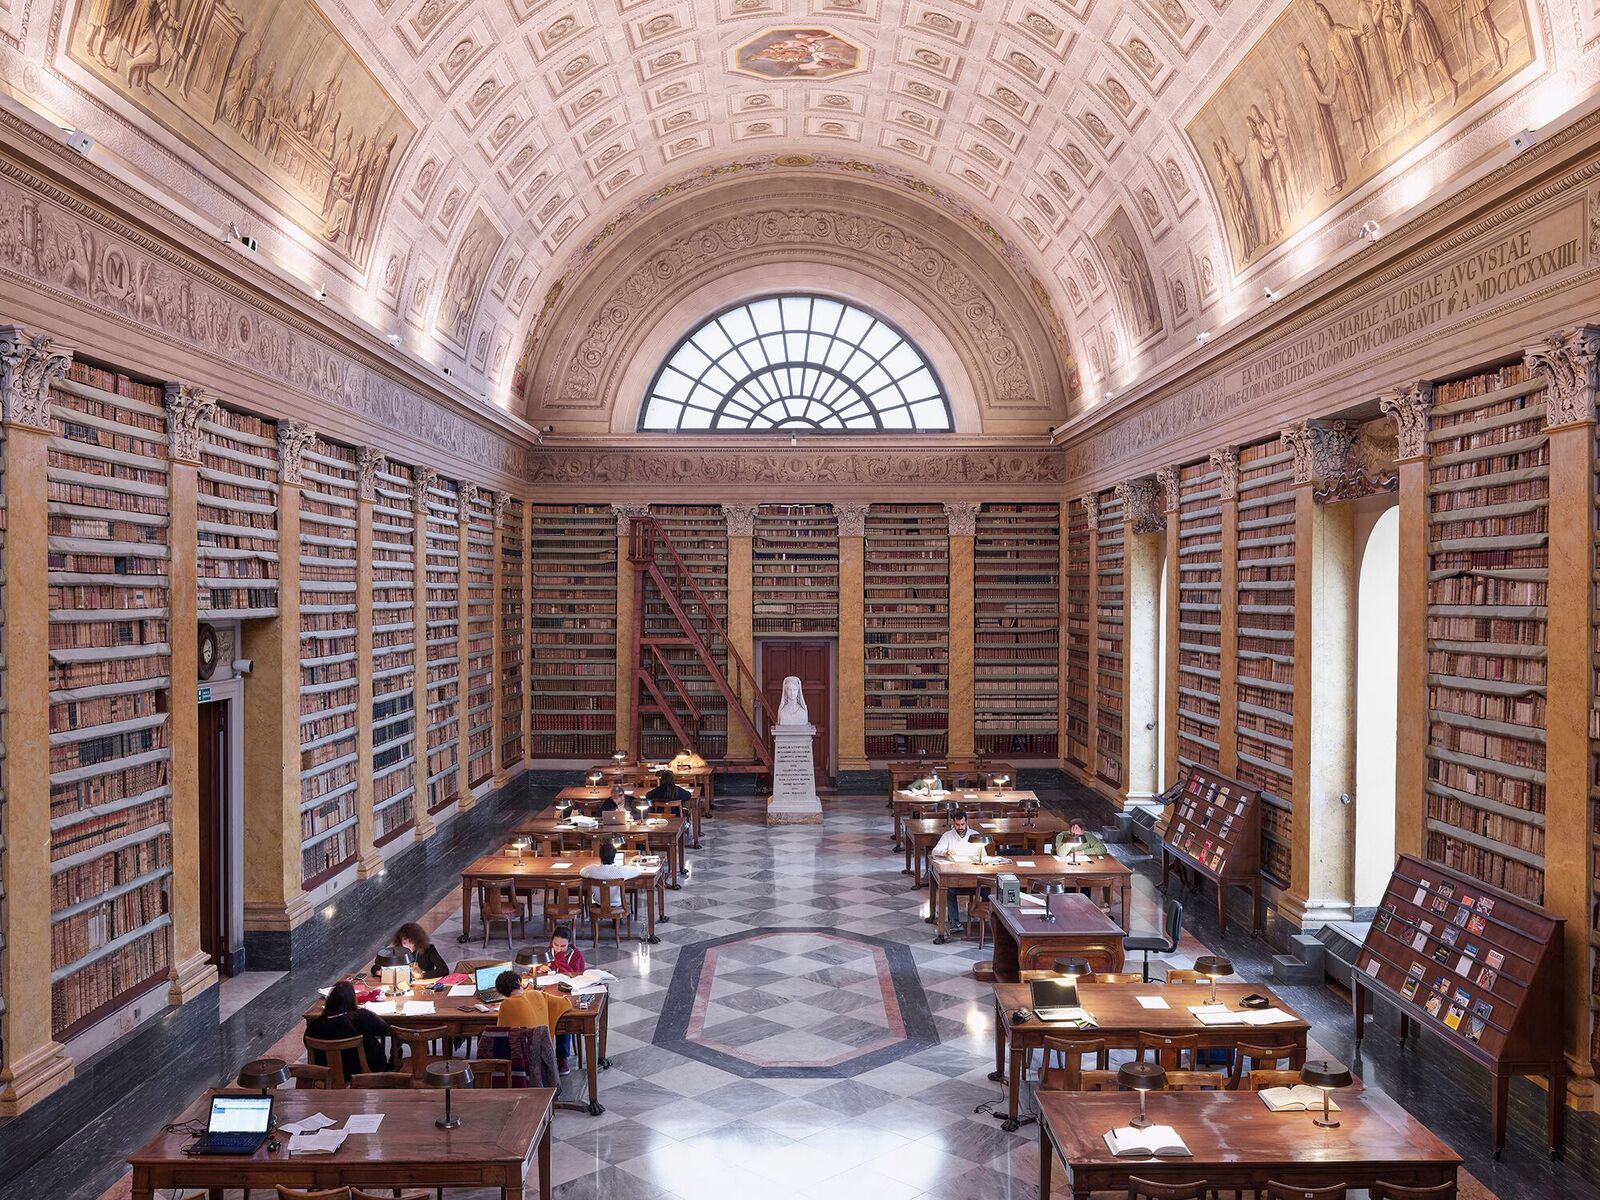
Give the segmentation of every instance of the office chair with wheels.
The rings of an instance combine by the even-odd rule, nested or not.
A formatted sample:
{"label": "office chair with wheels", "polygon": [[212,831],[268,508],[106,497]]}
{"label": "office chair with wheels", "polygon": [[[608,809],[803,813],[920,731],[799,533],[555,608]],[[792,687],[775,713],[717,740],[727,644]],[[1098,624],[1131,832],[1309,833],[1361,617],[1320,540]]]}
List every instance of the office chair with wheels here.
{"label": "office chair with wheels", "polygon": [[1131,951],[1143,951],[1142,982],[1150,983],[1150,955],[1152,951],[1163,954],[1175,953],[1180,942],[1183,911],[1183,906],[1180,901],[1169,899],[1164,904],[1163,932],[1124,935],[1124,949]]}

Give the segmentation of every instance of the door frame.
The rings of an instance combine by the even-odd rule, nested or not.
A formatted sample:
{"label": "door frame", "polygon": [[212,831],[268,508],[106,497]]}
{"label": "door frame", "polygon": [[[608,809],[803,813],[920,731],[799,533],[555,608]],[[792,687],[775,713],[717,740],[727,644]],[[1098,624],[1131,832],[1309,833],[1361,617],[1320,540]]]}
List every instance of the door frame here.
{"label": "door frame", "polygon": [[244,913],[244,832],[245,816],[243,759],[244,755],[243,709],[245,700],[243,677],[236,676],[230,679],[199,684],[196,689],[210,689],[210,699],[204,703],[228,702],[227,739],[228,764],[226,828],[228,837],[226,875],[229,885],[226,907],[227,954],[235,966],[235,974],[248,970],[245,948]]}
{"label": "door frame", "polygon": [[765,689],[763,645],[770,642],[817,643],[826,644],[829,676],[828,701],[828,740],[825,750],[827,782],[817,781],[817,787],[829,787],[837,771],[838,703],[838,637],[823,635],[774,634],[754,637],[753,646],[757,689]]}

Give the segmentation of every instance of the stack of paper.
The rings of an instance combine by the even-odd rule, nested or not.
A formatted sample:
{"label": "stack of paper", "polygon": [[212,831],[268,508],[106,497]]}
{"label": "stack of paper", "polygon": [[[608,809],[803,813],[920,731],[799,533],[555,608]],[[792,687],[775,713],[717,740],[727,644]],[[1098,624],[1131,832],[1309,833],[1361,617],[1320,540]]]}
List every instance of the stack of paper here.
{"label": "stack of paper", "polygon": [[397,1004],[391,1000],[375,1001],[362,1005],[366,1010],[381,1016],[394,1016],[397,1012]]}
{"label": "stack of paper", "polygon": [[477,989],[472,983],[451,986],[446,994],[451,997],[466,997],[475,995]]}
{"label": "stack of paper", "polygon": [[401,1016],[418,1016],[431,1015],[435,1013],[435,1003],[430,1000],[405,1000]]}
{"label": "stack of paper", "polygon": [[1260,1026],[1292,1022],[1297,1019],[1292,1015],[1276,1008],[1234,1011],[1219,1004],[1190,1006],[1190,1011],[1202,1024],[1210,1026],[1237,1025]]}
{"label": "stack of paper", "polygon": [[296,1122],[281,1124],[277,1127],[279,1132],[292,1135],[304,1133],[314,1133],[332,1126],[336,1123],[320,1112],[316,1112]]}
{"label": "stack of paper", "polygon": [[291,1156],[315,1154],[331,1154],[337,1152],[342,1145],[347,1135],[344,1130],[325,1130],[315,1133],[298,1133],[291,1136],[287,1150]]}

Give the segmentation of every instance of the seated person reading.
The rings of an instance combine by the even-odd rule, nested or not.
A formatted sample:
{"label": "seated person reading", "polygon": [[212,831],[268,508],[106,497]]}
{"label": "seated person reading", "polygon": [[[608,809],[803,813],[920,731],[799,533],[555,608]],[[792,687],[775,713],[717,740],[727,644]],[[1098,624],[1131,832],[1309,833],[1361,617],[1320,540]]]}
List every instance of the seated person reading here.
{"label": "seated person reading", "polygon": [[[389,1026],[380,1016],[358,1005],[354,985],[348,980],[342,980],[333,986],[324,1003],[322,1015],[306,1019],[305,1037],[321,1040],[339,1040],[357,1036],[362,1037],[366,1071],[381,1072],[391,1069],[386,1049]],[[364,1070],[357,1052],[352,1049],[342,1052],[345,1079]],[[308,1054],[308,1058],[316,1065],[327,1065],[323,1055],[318,1052]]]}
{"label": "seated person reading", "polygon": [[601,805],[598,814],[599,824],[604,825],[626,825],[629,820],[629,815],[623,803],[623,795],[620,786],[613,789],[611,796]]}
{"label": "seated person reading", "polygon": [[[967,812],[958,808],[952,816],[952,823],[935,845],[931,853],[933,857],[949,861],[982,863],[987,859],[984,839],[969,829]],[[961,922],[959,904],[960,895],[973,895],[974,888],[947,888],[947,924],[958,926]]]}
{"label": "seated person reading", "polygon": [[[551,935],[549,946],[551,962],[534,966],[534,977],[553,972],[571,977],[583,974],[586,969],[586,963],[580,948],[576,945],[571,927],[563,924],[556,926]],[[575,1036],[570,1034],[560,1034],[556,1040],[558,1059],[562,1062],[568,1062],[574,1048]]]}
{"label": "seated person reading", "polygon": [[690,802],[693,798],[693,792],[676,784],[674,772],[670,769],[664,769],[657,773],[657,786],[645,794],[653,809],[667,810],[674,805],[681,806]]}
{"label": "seated person reading", "polygon": [[[420,924],[410,921],[399,927],[391,944],[409,950],[413,955],[412,976],[419,979],[438,979],[451,973],[449,966]],[[375,962],[370,973],[376,977],[381,972]]]}
{"label": "seated person reading", "polygon": [[1075,818],[1069,822],[1068,830],[1057,835],[1053,849],[1054,855],[1063,856],[1069,852],[1068,847],[1075,843],[1081,843],[1080,853],[1089,857],[1100,857],[1108,854],[1105,844],[1099,836],[1086,830],[1083,820]]}
{"label": "seated person reading", "polygon": [[[554,1043],[556,1026],[561,1018],[571,1007],[571,1002],[553,987],[523,989],[521,976],[515,970],[506,970],[497,975],[495,988],[505,999],[499,1004],[497,1023],[502,1028],[534,1028],[542,1026],[548,1029]],[[563,1075],[571,1071],[567,1057],[558,1052],[558,1068]]]}
{"label": "seated person reading", "polygon": [[[599,863],[584,866],[579,874],[586,879],[625,881],[639,877],[643,873],[641,868],[618,861],[619,855],[616,848],[609,839],[603,839],[599,847]],[[621,906],[624,890],[620,885],[609,888],[609,902],[614,906]]]}

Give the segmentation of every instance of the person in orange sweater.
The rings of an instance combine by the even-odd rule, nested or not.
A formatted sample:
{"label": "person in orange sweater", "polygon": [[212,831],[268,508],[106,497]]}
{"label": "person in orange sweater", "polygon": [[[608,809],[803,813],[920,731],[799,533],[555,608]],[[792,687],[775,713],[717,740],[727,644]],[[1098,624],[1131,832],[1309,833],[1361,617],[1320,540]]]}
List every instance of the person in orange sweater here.
{"label": "person in orange sweater", "polygon": [[[554,1042],[556,1038],[556,1026],[560,1019],[572,1006],[570,1000],[552,988],[523,989],[521,976],[516,971],[506,970],[496,977],[496,989],[504,998],[499,1005],[498,1024],[504,1028],[531,1028],[543,1026],[548,1029]],[[568,1074],[571,1068],[567,1056],[558,1056],[558,1068],[561,1074]]]}

